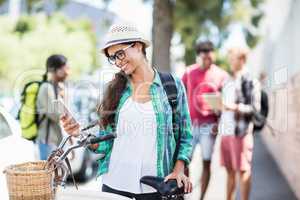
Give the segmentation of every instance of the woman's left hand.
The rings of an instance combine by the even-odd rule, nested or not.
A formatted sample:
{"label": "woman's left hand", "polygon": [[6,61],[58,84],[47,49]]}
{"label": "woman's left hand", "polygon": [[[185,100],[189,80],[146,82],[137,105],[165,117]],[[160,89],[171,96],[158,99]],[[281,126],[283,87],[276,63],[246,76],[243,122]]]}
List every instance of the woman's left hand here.
{"label": "woman's left hand", "polygon": [[177,183],[178,187],[182,187],[182,183],[184,187],[184,192],[187,193],[191,193],[192,191],[192,184],[189,179],[184,173],[184,171],[177,172],[175,169],[172,173],[165,177],[165,182],[170,179],[176,179],[177,181]]}

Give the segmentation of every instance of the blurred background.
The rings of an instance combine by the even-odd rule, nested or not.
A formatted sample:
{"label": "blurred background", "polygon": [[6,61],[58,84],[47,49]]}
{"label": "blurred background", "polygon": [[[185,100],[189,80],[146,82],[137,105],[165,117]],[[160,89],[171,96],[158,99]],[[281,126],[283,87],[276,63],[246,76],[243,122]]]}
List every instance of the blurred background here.
{"label": "blurred background", "polygon": [[[137,0],[0,0],[0,104],[11,116],[16,117],[20,104],[20,95],[25,83],[34,80],[41,80],[42,75],[45,71],[45,61],[50,54],[57,53],[63,54],[68,58],[71,69],[71,74],[67,84],[70,89],[68,93],[73,112],[80,121],[89,122],[97,119],[95,107],[102,95],[106,84],[117,70],[109,65],[105,57],[98,50],[102,43],[104,34],[112,23],[120,21],[128,21],[135,24],[152,42],[152,46],[147,51],[147,55],[153,66],[157,66],[159,70],[172,72],[180,77],[187,66],[195,62],[195,55],[194,46],[197,41],[208,39],[212,41],[217,48],[217,64],[223,68],[229,70],[226,54],[228,49],[235,46],[251,48],[247,64],[253,74],[258,78],[263,78],[263,86],[268,93],[270,103],[269,126],[260,135],[256,137],[254,161],[254,180],[251,194],[253,199],[300,199],[300,133],[298,129],[300,122],[300,59],[297,55],[297,49],[300,45],[300,11],[300,0]],[[217,155],[214,167],[215,172],[208,194],[208,199],[223,199],[225,192],[225,175],[219,167]],[[93,177],[91,182],[86,182],[81,186],[96,190],[100,189]],[[91,177],[93,171],[91,170],[83,172],[87,177]],[[197,188],[190,199],[197,199]],[[192,166],[198,168],[197,159]],[[6,137],[1,135],[0,140]]]}

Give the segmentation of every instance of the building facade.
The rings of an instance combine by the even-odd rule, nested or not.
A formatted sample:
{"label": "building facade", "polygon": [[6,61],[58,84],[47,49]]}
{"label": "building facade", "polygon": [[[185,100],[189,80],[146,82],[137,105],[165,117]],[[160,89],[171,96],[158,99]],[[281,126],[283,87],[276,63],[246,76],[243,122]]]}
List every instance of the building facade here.
{"label": "building facade", "polygon": [[300,17],[300,0],[268,0],[265,6],[266,15],[261,25],[262,37],[262,41],[253,52],[250,57],[248,64],[258,72],[264,72],[267,77],[264,86],[268,92],[270,101],[270,111],[268,120],[270,127],[266,127],[262,134],[265,143],[275,159],[288,182],[298,198],[300,199],[300,128],[300,57],[297,55],[300,47],[300,25],[299,21]]}

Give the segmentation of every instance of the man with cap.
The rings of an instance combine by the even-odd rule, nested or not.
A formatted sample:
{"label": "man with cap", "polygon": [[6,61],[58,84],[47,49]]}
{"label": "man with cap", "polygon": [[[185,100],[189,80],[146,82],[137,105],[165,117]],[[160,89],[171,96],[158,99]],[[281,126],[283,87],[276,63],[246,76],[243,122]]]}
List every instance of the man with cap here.
{"label": "man with cap", "polygon": [[228,77],[227,73],[219,67],[214,64],[215,57],[213,44],[209,41],[205,41],[197,44],[196,49],[197,56],[195,64],[188,66],[182,78],[182,80],[186,88],[190,113],[192,121],[193,147],[193,153],[197,144],[200,144],[203,164],[203,169],[201,179],[201,195],[200,199],[203,200],[208,186],[211,174],[211,162],[217,131],[218,115],[205,100],[204,97],[207,94],[212,94],[217,95],[221,92],[224,82]]}
{"label": "man with cap", "polygon": [[[96,152],[104,154],[99,163],[98,175],[102,175],[102,180],[103,184],[102,191],[117,194],[138,200],[158,200],[163,198],[154,189],[146,185],[140,183],[140,178],[146,175],[164,177],[166,181],[170,179],[176,179],[179,186],[183,186],[186,193],[191,192],[192,186],[187,176],[184,175],[184,167],[189,164],[192,148],[191,121],[184,87],[180,79],[173,77],[177,90],[177,110],[175,122],[181,132],[181,136],[179,142],[179,149],[177,157],[173,159],[175,152],[177,136],[178,132],[173,132],[172,119],[172,110],[157,70],[150,65],[146,57],[146,48],[151,44],[133,25],[125,23],[113,25],[109,31],[104,45],[102,51],[106,56],[109,62],[119,68],[120,72],[116,73],[114,78],[108,85],[101,103],[99,107],[100,123],[101,130],[98,135],[105,135],[112,132],[117,133],[117,138],[113,141],[108,141],[91,147]],[[71,135],[78,135],[79,125],[73,123],[69,116],[62,116],[62,123],[65,131]]]}

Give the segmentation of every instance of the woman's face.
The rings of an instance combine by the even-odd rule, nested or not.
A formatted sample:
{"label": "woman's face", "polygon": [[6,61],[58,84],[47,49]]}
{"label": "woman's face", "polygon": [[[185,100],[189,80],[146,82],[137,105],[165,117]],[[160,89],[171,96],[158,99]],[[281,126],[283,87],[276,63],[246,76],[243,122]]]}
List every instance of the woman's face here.
{"label": "woman's face", "polygon": [[108,48],[107,50],[108,56],[113,58],[114,62],[114,64],[122,70],[125,74],[129,75],[133,73],[137,68],[140,64],[143,57],[142,50],[142,45],[139,43],[133,43],[131,44],[122,44],[114,45]]}

